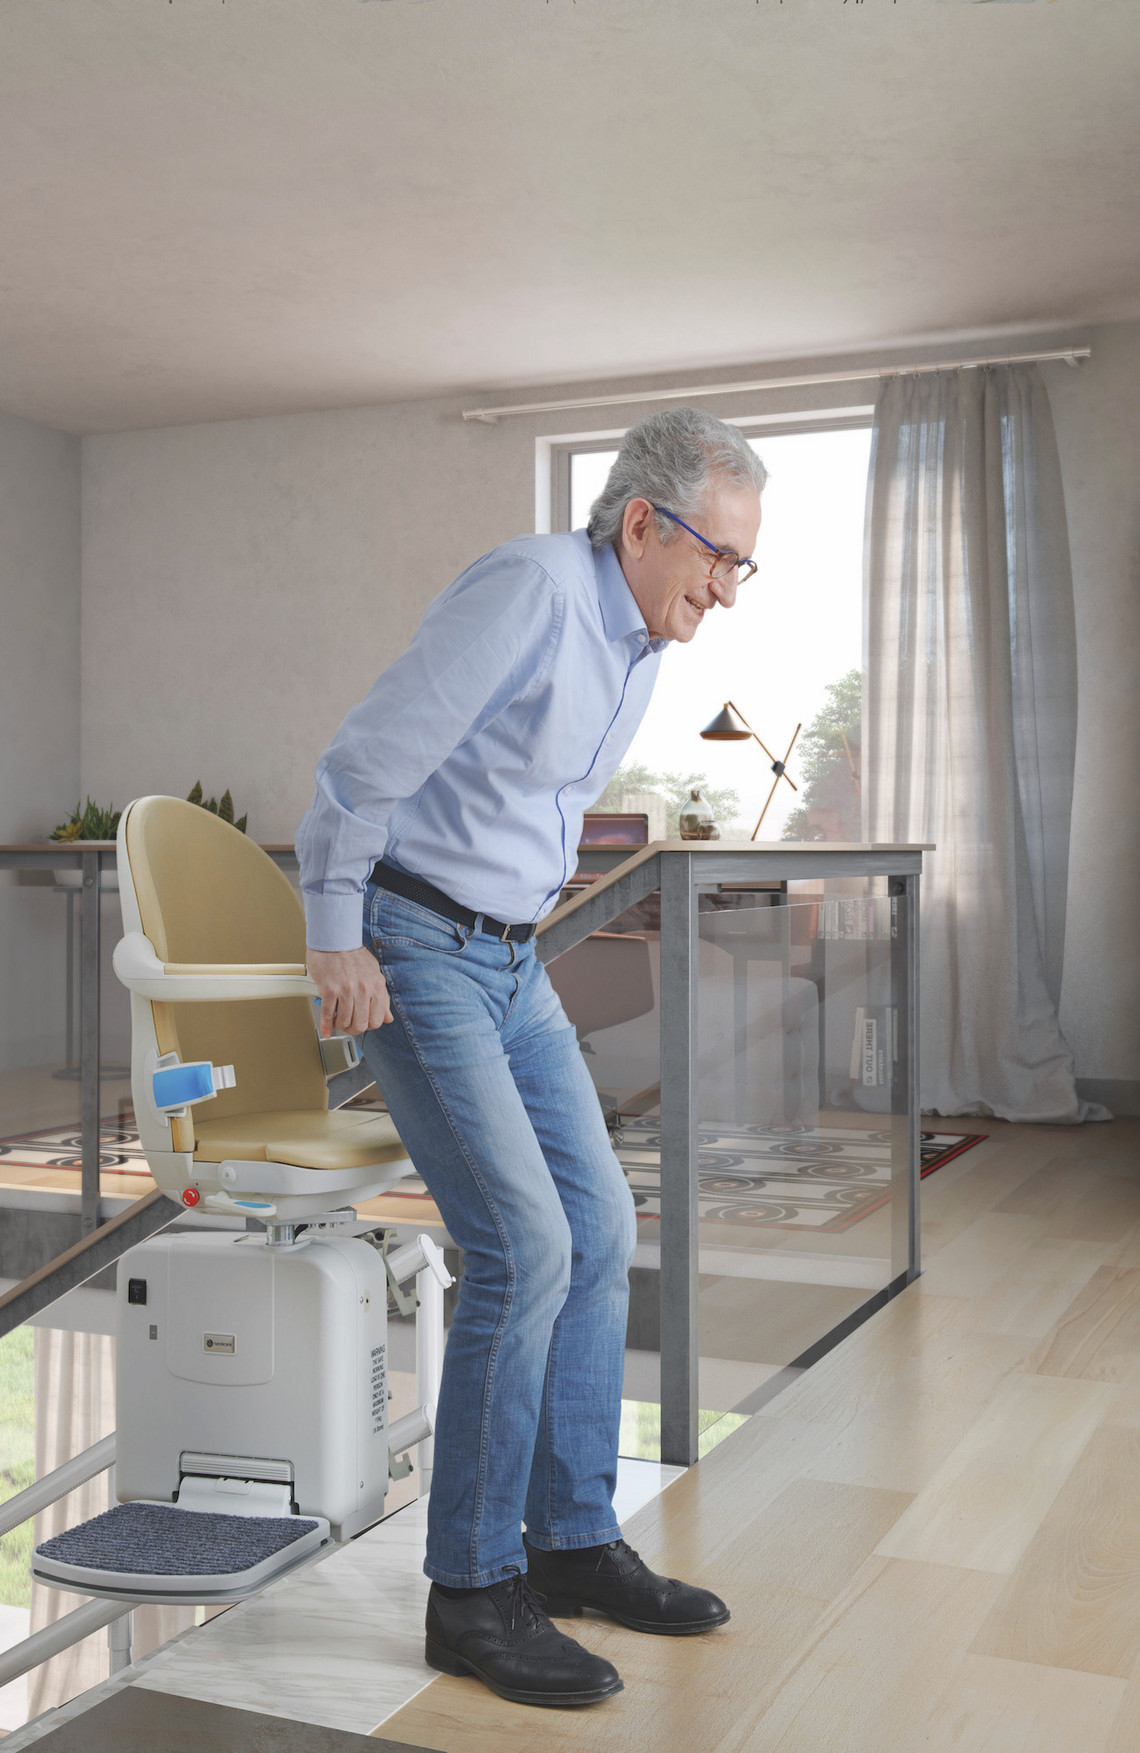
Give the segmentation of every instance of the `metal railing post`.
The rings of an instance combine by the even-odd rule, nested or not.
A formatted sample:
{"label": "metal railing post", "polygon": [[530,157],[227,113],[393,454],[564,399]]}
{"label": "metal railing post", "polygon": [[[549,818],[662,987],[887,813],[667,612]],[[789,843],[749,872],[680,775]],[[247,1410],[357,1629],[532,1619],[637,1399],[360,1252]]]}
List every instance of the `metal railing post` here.
{"label": "metal railing post", "polygon": [[127,1612],[111,1622],[108,1628],[109,1656],[109,1672],[113,1675],[130,1666],[131,1658],[133,1623],[133,1609]]}
{"label": "metal railing post", "polygon": [[96,851],[84,850],[82,854],[81,956],[80,985],[82,1170],[81,1175],[81,1234],[88,1235],[99,1226],[100,1185],[99,1170],[100,1144],[100,940],[101,916],[100,893],[100,854]]}
{"label": "metal railing post", "polygon": [[661,860],[660,1019],[661,1128],[660,1169],[660,1320],[661,1462],[688,1467],[698,1457],[698,1224],[697,1139],[698,1097],[697,1006],[698,898],[692,854],[672,853]]}
{"label": "metal railing post", "polygon": [[888,878],[892,920],[891,947],[891,1003],[895,1011],[897,1038],[890,1117],[892,1200],[892,1281],[904,1277],[909,1283],[920,1274],[921,1128],[918,1035],[918,921],[919,877],[914,873]]}

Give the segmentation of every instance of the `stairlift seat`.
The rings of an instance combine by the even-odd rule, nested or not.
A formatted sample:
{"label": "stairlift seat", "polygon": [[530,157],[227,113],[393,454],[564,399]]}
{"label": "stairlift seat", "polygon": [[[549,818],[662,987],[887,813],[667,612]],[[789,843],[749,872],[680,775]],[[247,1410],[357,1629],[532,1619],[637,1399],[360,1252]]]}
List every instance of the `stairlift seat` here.
{"label": "stairlift seat", "polygon": [[198,1162],[220,1163],[228,1159],[282,1163],[317,1170],[335,1170],[359,1168],[402,1160],[407,1153],[389,1117],[359,1110],[343,1109],[321,1111],[309,1109],[296,1111],[276,1111],[194,1120],[195,1143],[194,1156]]}
{"label": "stairlift seat", "polygon": [[[413,1168],[390,1117],[365,1110],[329,1107],[329,1059],[317,1034],[300,897],[262,849],[220,818],[182,800],[151,796],[129,804],[119,823],[118,862],[125,937],[116,948],[115,970],[131,992],[133,1100],[140,1139],[155,1182],[174,1203],[259,1220],[267,1228],[169,1230],[127,1250],[117,1266],[116,1506],[36,1548],[32,1574],[50,1586],[133,1602],[222,1602],[243,1600],[332,1541],[348,1540],[380,1518],[395,1456],[431,1438],[429,1412],[388,1425],[388,1299],[394,1266],[379,1246],[318,1219],[394,1185]],[[425,1240],[398,1251],[403,1276],[426,1274],[432,1338],[424,1340],[424,1379],[433,1358],[427,1406],[435,1401],[447,1271]]]}
{"label": "stairlift seat", "polygon": [[[330,1106],[326,1070],[305,969],[305,923],[299,894],[263,850],[216,816],[181,800],[153,796],[132,802],[120,820],[118,861],[125,936],[116,953],[116,969],[132,991],[133,1080],[140,1137],[157,1183],[176,1201],[192,1184],[203,1197],[218,1199],[216,1166],[227,1162],[278,1165],[289,1171],[279,1187],[272,1174],[253,1175],[258,1192],[287,1200],[276,1208],[282,1221],[311,1216],[326,1198],[338,1207],[381,1191],[412,1170],[406,1151],[386,1114]],[[232,1066],[233,1080],[200,1106],[160,1115],[148,1100],[148,1054],[159,1063]],[[224,1181],[228,1191],[249,1192],[248,1178]],[[334,1188],[319,1184],[330,1173],[342,1177]],[[244,978],[255,995],[247,999],[240,987]],[[308,1172],[315,1185],[301,1185]]]}

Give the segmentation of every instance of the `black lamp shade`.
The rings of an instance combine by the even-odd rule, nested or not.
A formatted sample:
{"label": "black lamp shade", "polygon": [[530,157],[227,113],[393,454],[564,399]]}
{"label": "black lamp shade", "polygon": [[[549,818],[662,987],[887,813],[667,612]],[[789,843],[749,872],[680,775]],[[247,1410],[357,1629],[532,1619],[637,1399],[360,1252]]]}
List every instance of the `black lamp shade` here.
{"label": "black lamp shade", "polygon": [[727,702],[721,711],[700,733],[702,738],[708,740],[743,740],[749,738],[752,734],[751,730],[731,705]]}

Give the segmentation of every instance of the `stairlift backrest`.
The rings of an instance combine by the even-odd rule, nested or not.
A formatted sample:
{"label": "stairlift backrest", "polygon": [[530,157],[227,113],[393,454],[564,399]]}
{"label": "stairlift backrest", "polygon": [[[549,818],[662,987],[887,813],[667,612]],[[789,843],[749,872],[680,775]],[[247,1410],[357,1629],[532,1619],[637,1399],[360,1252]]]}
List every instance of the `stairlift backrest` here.
{"label": "stairlift backrest", "polygon": [[[142,930],[162,963],[302,963],[305,956],[304,914],[297,892],[260,846],[206,810],[178,799],[151,796],[132,803],[124,823],[128,870],[119,874],[126,931]],[[209,1103],[210,1119],[266,1111],[328,1110],[327,1087],[309,1000],[304,997],[234,1002],[169,1004],[134,997],[132,1008],[149,1007],[158,1053],[177,1052],[184,1061],[204,1060],[235,1066],[236,1086]],[[192,1119],[174,1121],[176,1149],[192,1149]]]}

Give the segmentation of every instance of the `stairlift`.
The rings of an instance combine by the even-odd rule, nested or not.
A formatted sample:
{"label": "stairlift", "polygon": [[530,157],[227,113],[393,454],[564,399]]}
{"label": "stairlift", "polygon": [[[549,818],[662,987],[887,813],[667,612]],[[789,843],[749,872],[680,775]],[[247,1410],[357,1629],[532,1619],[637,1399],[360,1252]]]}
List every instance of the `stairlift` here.
{"label": "stairlift", "polygon": [[[353,1206],[395,1185],[413,1167],[387,1115],[329,1108],[327,1077],[358,1063],[355,1041],[319,1038],[305,965],[303,911],[291,884],[262,850],[225,822],[182,800],[151,796],[130,804],[119,821],[117,855],[125,935],[115,949],[114,970],[132,994],[132,1100],[150,1172],[167,1197],[216,1228],[163,1232],[124,1253],[118,1264],[116,1502],[107,1512],[40,1544],[33,1555],[32,1575],[53,1587],[137,1602],[232,1603],[255,1593],[331,1541],[347,1540],[381,1517],[389,1478],[409,1471],[408,1451],[420,1443],[425,1485],[430,1475],[432,1422],[443,1340],[442,1294],[451,1279],[440,1250],[426,1234],[393,1251],[391,1235],[358,1218]],[[388,1298],[406,1313],[417,1305],[418,1411],[388,1423]]]}

